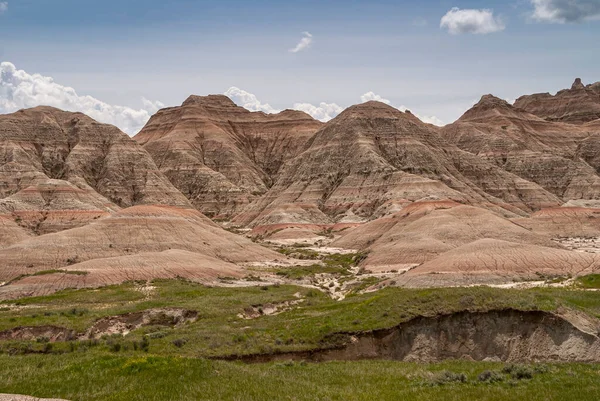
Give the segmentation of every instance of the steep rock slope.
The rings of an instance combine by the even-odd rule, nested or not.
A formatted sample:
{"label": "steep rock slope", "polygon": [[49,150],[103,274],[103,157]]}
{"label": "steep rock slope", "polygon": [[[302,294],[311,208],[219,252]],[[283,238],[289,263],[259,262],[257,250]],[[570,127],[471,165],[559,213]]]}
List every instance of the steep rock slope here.
{"label": "steep rock slope", "polygon": [[593,120],[600,119],[600,81],[586,86],[582,83],[581,79],[577,78],[570,89],[561,90],[554,96],[548,93],[543,93],[523,96],[517,99],[515,106],[549,121],[558,121],[576,124],[586,123]]}
{"label": "steep rock slope", "polygon": [[0,213],[13,220],[31,232],[37,235],[60,231],[85,225],[99,218],[108,216],[120,208],[88,187],[82,189],[67,181],[47,179],[48,180],[39,180],[37,184],[27,187],[12,195],[0,200]]}
{"label": "steep rock slope", "polygon": [[[594,168],[584,161],[594,159],[593,155],[585,153],[585,148],[581,148],[581,144],[586,142],[594,128],[586,128],[569,124],[548,122],[491,95],[487,95],[456,122],[443,128],[442,135],[446,139],[460,148],[528,181],[538,184],[563,202],[573,199],[594,199],[600,197],[600,178]],[[536,210],[552,206],[540,201]]]}
{"label": "steep rock slope", "polygon": [[276,179],[283,163],[301,152],[309,140],[322,124],[303,112],[287,110],[273,115],[257,112],[252,112],[237,106],[227,97],[220,95],[190,96],[181,106],[161,110],[153,116],[144,128],[135,138],[153,157],[160,169],[181,192],[185,194],[196,208],[211,216],[230,215],[240,209],[258,196],[264,194]]}
{"label": "steep rock slope", "polygon": [[[168,204],[188,207],[189,203],[159,171],[148,153],[125,134],[115,127],[99,123],[83,114],[67,112],[49,107],[38,107],[0,116],[0,197],[4,198],[29,187],[44,183],[49,179],[67,181],[83,191],[94,191],[120,207],[126,207],[138,204]],[[71,187],[69,183],[64,183],[65,187]]]}
{"label": "steep rock slope", "polygon": [[449,199],[463,203],[484,204],[493,209],[520,213],[544,206],[558,205],[560,200],[537,185],[526,181],[452,145],[440,135],[436,127],[423,123],[410,113],[404,113],[383,103],[369,102],[347,109],[315,134],[309,148],[284,166],[274,186],[263,197],[252,204],[234,219],[239,224],[268,225],[290,222],[305,223],[343,222],[348,220],[366,219],[378,214],[378,209],[398,200],[415,201],[428,198]]}
{"label": "steep rock slope", "polygon": [[27,239],[31,236],[11,218],[6,216],[0,215],[0,249],[17,243]]}

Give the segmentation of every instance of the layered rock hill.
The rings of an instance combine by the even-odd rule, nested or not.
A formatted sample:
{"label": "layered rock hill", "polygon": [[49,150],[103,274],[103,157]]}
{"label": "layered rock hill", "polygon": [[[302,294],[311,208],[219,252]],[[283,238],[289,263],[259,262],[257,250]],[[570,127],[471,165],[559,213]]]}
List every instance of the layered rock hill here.
{"label": "layered rock hill", "polygon": [[[376,273],[394,271],[402,274],[395,280],[396,284],[407,286],[437,286],[505,283],[520,280],[533,280],[545,276],[561,276],[593,273],[600,269],[600,255],[570,251],[550,239],[556,236],[555,229],[577,235],[593,232],[597,235],[600,228],[599,223],[571,216],[571,227],[562,226],[566,223],[557,219],[546,220],[541,213],[536,219],[528,218],[506,219],[488,210],[447,201],[414,202],[393,215],[380,218],[345,232],[331,246],[369,251],[369,255],[362,266]],[[569,208],[557,208],[568,214],[572,213]]]}
{"label": "layered rock hill", "polygon": [[173,186],[144,148],[115,127],[98,123],[81,113],[71,113],[48,107],[39,107],[0,116],[0,254],[0,299],[49,293],[64,288],[94,286],[118,283],[128,280],[181,277],[201,282],[215,283],[220,276],[239,277],[246,275],[242,262],[266,262],[285,258],[242,237],[225,231],[192,207],[186,197]]}
{"label": "layered rock hill", "polygon": [[[440,134],[447,140],[460,148],[485,160],[510,173],[537,184],[564,202],[574,199],[597,199],[600,195],[600,179],[595,168],[586,161],[596,163],[594,151],[595,143],[590,135],[594,128],[556,122],[550,122],[540,118],[491,95],[485,95],[473,108],[469,110],[456,122],[443,128]],[[536,209],[550,206],[541,204]]]}
{"label": "layered rock hill", "polygon": [[135,138],[153,157],[159,168],[199,211],[211,216],[230,216],[239,211],[250,202],[264,194],[275,182],[284,163],[301,152],[322,124],[303,112],[287,110],[277,114],[266,114],[262,112],[251,112],[234,104],[228,97],[220,95],[191,96],[179,107],[165,108],[156,113]]}
{"label": "layered rock hill", "polygon": [[489,162],[455,146],[442,135],[437,128],[422,122],[409,112],[403,112],[380,102],[368,102],[347,109],[316,133],[307,149],[285,165],[273,187],[261,198],[254,202],[234,219],[236,223],[250,226],[278,225],[291,222],[307,224],[364,221],[380,214],[392,204],[400,201],[409,202],[431,198],[452,200],[463,203],[483,205],[504,214],[522,214],[539,208],[560,205],[560,199],[531,181],[527,181]]}
{"label": "layered rock hill", "polygon": [[[244,237],[225,231],[196,210],[165,206],[133,206],[84,226],[59,232],[32,237],[25,237],[20,241],[0,250],[0,284],[0,299],[23,295],[46,293],[69,287],[85,287],[112,284],[130,280],[150,280],[156,278],[184,278],[199,281],[215,281],[219,277],[240,277],[245,275],[244,269],[238,265],[245,262],[264,262],[285,259],[282,255],[256,244]],[[3,231],[16,229],[8,223],[0,226],[0,240]]]}
{"label": "layered rock hill", "polygon": [[[334,238],[330,247],[364,251],[368,255],[361,266],[377,273],[397,271],[396,285],[415,286],[465,285],[529,280],[548,275],[574,275],[598,271],[600,254],[577,246],[580,237],[600,237],[600,120],[593,120],[589,99],[559,113],[562,117],[548,117],[521,99],[516,107],[489,94],[453,124],[440,128],[422,122],[412,114],[376,101],[350,107],[325,125],[303,113],[289,110],[273,115],[245,110],[224,96],[205,96],[191,96],[181,106],[160,110],[133,140],[113,126],[100,124],[83,115],[41,106],[0,117],[0,299],[51,292],[61,288],[94,286],[132,280],[180,277],[213,284],[222,276],[241,278],[249,274],[246,264],[267,266],[291,262],[281,255],[219,227],[202,213],[254,230],[253,235],[275,236],[292,244],[298,234],[304,238]],[[599,87],[579,85],[554,97],[591,98]]]}
{"label": "layered rock hill", "polygon": [[83,114],[67,112],[49,107],[38,107],[0,116],[0,213],[11,215],[38,234],[78,226],[125,207],[141,204],[161,204],[185,207],[192,207],[187,200],[158,169],[151,157],[143,148],[116,127],[99,123]]}
{"label": "layered rock hill", "polygon": [[577,78],[570,89],[561,90],[554,96],[549,93],[543,93],[523,96],[517,99],[515,106],[549,121],[558,121],[576,124],[580,124],[600,119],[600,82],[588,85],[584,85],[579,77]]}

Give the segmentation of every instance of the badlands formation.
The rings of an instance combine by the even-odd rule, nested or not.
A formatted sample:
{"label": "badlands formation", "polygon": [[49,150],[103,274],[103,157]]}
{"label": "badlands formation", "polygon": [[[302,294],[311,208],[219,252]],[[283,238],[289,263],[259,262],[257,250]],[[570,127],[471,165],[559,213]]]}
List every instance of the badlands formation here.
{"label": "badlands formation", "polygon": [[424,123],[414,115],[374,101],[350,107],[328,123],[320,123],[303,112],[287,110],[277,114],[246,111],[224,96],[191,96],[180,106],[159,110],[133,139],[114,127],[101,124],[84,115],[43,106],[0,116],[0,299],[47,293],[70,287],[92,287],[132,280],[180,277],[209,284],[238,285],[286,281],[273,273],[274,266],[305,266],[307,261],[292,258],[298,254],[275,251],[282,245],[322,253],[360,253],[360,274],[377,278],[385,284],[412,287],[471,285],[507,285],[594,273],[600,268],[600,257],[596,247],[600,233],[600,83],[586,86],[577,79],[572,88],[554,95],[540,94],[520,97],[514,105],[488,94],[454,123],[441,128]]}

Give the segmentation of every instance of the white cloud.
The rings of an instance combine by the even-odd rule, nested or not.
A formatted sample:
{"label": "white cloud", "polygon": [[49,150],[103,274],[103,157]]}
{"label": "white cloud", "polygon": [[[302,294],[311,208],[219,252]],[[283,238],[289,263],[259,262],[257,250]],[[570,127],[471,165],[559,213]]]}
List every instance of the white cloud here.
{"label": "white cloud", "polygon": [[[275,108],[267,103],[263,103],[253,94],[236,87],[230,87],[224,94],[230,98],[234,103],[251,111],[261,111],[270,114],[279,113],[281,110]],[[322,103],[317,106],[309,103],[295,103],[292,108],[293,109],[305,112],[318,120],[326,122],[338,115],[344,109],[341,107],[334,103]]]}
{"label": "white cloud", "polygon": [[292,109],[302,111],[310,115],[314,118],[323,122],[326,122],[334,118],[344,110],[344,108],[334,103],[326,103],[322,102],[317,106],[313,105],[309,103],[295,103]]}
{"label": "white cloud", "polygon": [[[234,103],[251,111],[261,111],[271,114],[280,112],[280,110],[274,108],[268,104],[261,102],[255,95],[235,87],[231,87],[225,93]],[[296,103],[291,107],[292,109],[302,111],[323,122],[326,122],[334,118],[342,112],[345,108],[335,103],[328,103],[322,102],[318,105],[314,105],[310,103]],[[401,106],[397,107],[392,105],[391,101],[380,96],[371,91],[360,96],[361,103],[372,101],[378,101],[390,105],[404,112],[408,110],[405,106]],[[434,116],[422,116],[412,113],[424,122],[440,126],[445,124],[441,120]]]}
{"label": "white cloud", "polygon": [[289,52],[296,53],[307,49],[312,45],[313,39],[313,35],[308,32],[303,32],[303,36],[299,43],[293,48],[289,50]]}
{"label": "white cloud", "polygon": [[231,99],[234,103],[251,111],[261,111],[267,113],[278,113],[279,111],[268,104],[264,104],[259,101],[255,95],[245,91],[236,87],[230,87],[224,94]]}
{"label": "white cloud", "polygon": [[415,115],[415,116],[425,123],[431,124],[437,126],[444,126],[445,124],[443,121],[435,116],[424,116],[416,114]]}
{"label": "white cloud", "polygon": [[0,15],[4,13],[8,10],[8,2],[0,2]]}
{"label": "white cloud", "polygon": [[392,103],[387,99],[385,99],[371,91],[364,94],[360,97],[362,103],[364,103],[370,101],[376,101],[384,103],[388,105]]}
{"label": "white cloud", "polygon": [[576,23],[588,20],[593,20],[600,19],[600,0],[530,0],[534,8],[532,15],[533,19],[541,22],[560,23]]}
{"label": "white cloud", "polygon": [[[403,112],[410,110],[403,105],[399,106],[392,105],[391,101],[380,96],[371,91],[364,94],[360,97],[362,103],[370,101],[376,101],[384,103],[389,105]],[[418,114],[410,112],[422,121],[431,124],[439,126],[443,126],[444,124],[440,119],[434,116],[422,116]]]}
{"label": "white cloud", "polygon": [[159,102],[152,102],[142,98],[144,108],[137,110],[128,107],[108,104],[90,96],[79,96],[74,89],[54,82],[53,78],[36,74],[32,75],[22,70],[17,70],[13,63],[3,62],[0,65],[0,113],[10,113],[25,108],[29,108],[41,105],[57,107],[63,110],[80,112],[84,113],[100,122],[114,125],[130,135],[138,132],[145,124],[153,113],[165,105]]}
{"label": "white cloud", "polygon": [[461,34],[487,34],[502,31],[506,28],[504,23],[500,18],[495,16],[492,10],[486,9],[466,9],[462,10],[454,6],[447,14],[443,16],[440,23],[440,27],[448,30],[449,33],[454,35]]}
{"label": "white cloud", "polygon": [[142,97],[142,101],[143,109],[145,110],[152,115],[153,114],[154,114],[159,110],[165,107],[165,106],[166,105],[159,101],[153,101],[149,100],[144,97]]}

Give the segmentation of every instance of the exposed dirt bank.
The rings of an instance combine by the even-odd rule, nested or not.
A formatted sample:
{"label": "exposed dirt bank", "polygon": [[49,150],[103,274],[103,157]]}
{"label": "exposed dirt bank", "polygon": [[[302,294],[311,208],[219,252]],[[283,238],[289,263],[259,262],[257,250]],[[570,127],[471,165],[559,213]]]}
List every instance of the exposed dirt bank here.
{"label": "exposed dirt bank", "polygon": [[18,327],[8,330],[0,331],[0,340],[33,340],[44,339],[50,342],[92,339],[96,339],[106,335],[120,334],[125,335],[131,331],[144,326],[154,325],[159,326],[176,326],[184,323],[188,321],[193,321],[197,319],[198,313],[194,311],[176,308],[159,308],[143,311],[107,317],[99,319],[88,329],[83,333],[77,333],[73,330],[62,327],[54,326],[36,326]]}
{"label": "exposed dirt bank", "polygon": [[381,359],[426,362],[454,359],[521,362],[600,362],[600,341],[597,324],[588,320],[582,325],[579,315],[566,314],[562,316],[553,313],[534,311],[501,310],[480,313],[464,312],[433,317],[419,317],[390,329],[359,333],[337,333],[342,345],[333,349],[225,358],[242,360],[248,362],[265,362],[277,360],[308,360],[315,361]]}

